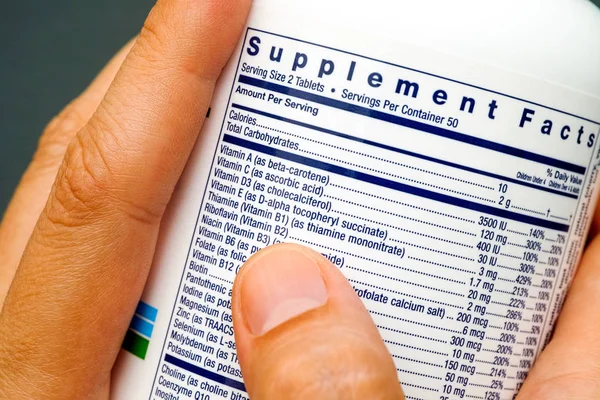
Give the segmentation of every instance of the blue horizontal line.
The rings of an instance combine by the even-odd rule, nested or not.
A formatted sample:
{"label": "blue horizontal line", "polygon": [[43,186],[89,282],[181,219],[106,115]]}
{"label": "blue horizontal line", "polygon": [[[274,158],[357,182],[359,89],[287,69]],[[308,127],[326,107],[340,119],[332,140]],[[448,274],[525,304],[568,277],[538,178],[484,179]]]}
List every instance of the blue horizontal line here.
{"label": "blue horizontal line", "polygon": [[600,124],[600,122],[555,108],[548,106],[522,98],[476,85],[450,78],[444,76],[405,66],[374,58],[343,50],[333,47],[323,45],[312,42],[299,39],[254,28],[248,28],[248,29],[299,42],[331,50],[380,63],[430,76],[455,83],[481,90],[491,93],[500,95],[511,99],[520,101],[544,108],[553,111],[580,119],[595,124]]}
{"label": "blue horizontal line", "polygon": [[231,107],[264,116],[273,119],[310,129],[372,146],[402,154],[421,159],[485,176],[535,189],[570,198],[577,200],[578,196],[568,193],[545,187],[536,185],[531,183],[507,177],[447,161],[428,156],[365,139],[360,138],[313,125],[305,123],[237,104],[233,103]]}
{"label": "blue horizontal line", "polygon": [[516,213],[505,209],[501,209],[454,197],[401,183],[354,170],[349,169],[328,163],[316,160],[253,142],[234,136],[228,134],[224,134],[223,141],[228,143],[301,164],[372,184],[398,191],[467,209],[496,216],[507,219],[564,232],[568,232],[569,226],[567,225],[530,216]]}
{"label": "blue horizontal line", "polygon": [[430,125],[417,121],[382,112],[307,92],[240,74],[238,81],[241,83],[321,104],[342,110],[413,129],[438,136],[509,155],[566,170],[583,175],[586,171],[585,167],[502,144],[476,137]]}
{"label": "blue horizontal line", "polygon": [[245,392],[246,390],[244,383],[229,378],[189,363],[171,355],[166,354],[164,360],[166,362],[181,368],[195,374],[216,382],[230,387]]}
{"label": "blue horizontal line", "polygon": [[136,315],[135,314],[130,324],[130,328],[145,336],[149,339],[151,338],[154,326],[149,322],[143,319]]}
{"label": "blue horizontal line", "polygon": [[141,301],[140,301],[137,306],[136,313],[150,321],[155,322],[157,317],[158,311],[157,309]]}

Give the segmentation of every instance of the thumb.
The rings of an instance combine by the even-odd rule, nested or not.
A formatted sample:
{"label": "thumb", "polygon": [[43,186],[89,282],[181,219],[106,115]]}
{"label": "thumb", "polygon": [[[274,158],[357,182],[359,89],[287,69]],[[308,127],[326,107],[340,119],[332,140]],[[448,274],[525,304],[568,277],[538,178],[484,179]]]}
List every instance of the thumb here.
{"label": "thumb", "polygon": [[273,399],[404,399],[393,361],[368,313],[350,285],[337,269],[318,253],[297,245],[283,244],[270,247],[258,253],[249,260],[236,278],[232,306],[238,355],[248,392],[252,399],[268,400]]}

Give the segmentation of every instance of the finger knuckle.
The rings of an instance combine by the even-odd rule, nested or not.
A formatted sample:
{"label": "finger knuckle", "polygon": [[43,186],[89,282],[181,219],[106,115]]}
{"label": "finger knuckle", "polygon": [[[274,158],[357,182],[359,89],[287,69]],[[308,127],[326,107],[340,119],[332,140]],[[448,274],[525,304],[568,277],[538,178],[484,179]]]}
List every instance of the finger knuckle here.
{"label": "finger knuckle", "polygon": [[[205,54],[215,54],[215,56],[200,63],[197,61],[201,56],[199,46],[190,46],[189,37],[199,37],[203,33],[193,24],[177,24],[177,21],[183,19],[193,21],[195,16],[203,18],[199,13],[206,8],[206,3],[201,6],[192,4],[184,5],[180,2],[174,1],[154,8],[145,22],[136,44],[137,50],[134,55],[143,54],[142,72],[148,73],[159,74],[162,80],[174,79],[173,71],[177,71],[178,79],[189,78],[193,81],[199,80],[211,84],[217,79],[225,60],[221,60],[223,51],[215,51],[211,48],[203,48]],[[203,47],[208,46],[204,42]],[[223,45],[220,41],[218,46]]]}
{"label": "finger knuckle", "polygon": [[78,135],[68,147],[65,154],[64,162],[55,185],[54,195],[47,214],[54,223],[73,225],[67,221],[77,221],[84,222],[92,211],[97,211],[105,206],[105,188],[109,183],[105,164],[97,149],[91,151],[89,141]]}
{"label": "finger knuckle", "polygon": [[82,112],[79,106],[79,100],[75,100],[64,108],[58,115],[54,117],[44,130],[40,138],[34,158],[38,167],[42,168],[50,166],[54,166],[62,159],[67,148],[70,142],[79,130],[84,126],[87,121],[86,117]]}
{"label": "finger knuckle", "polygon": [[76,99],[65,107],[59,114],[55,116],[45,128],[43,138],[50,143],[61,139],[66,136],[70,138],[85,125],[87,119],[83,114],[79,105],[79,99]]}
{"label": "finger knuckle", "polygon": [[145,51],[143,52],[148,58],[153,54],[159,55],[164,53],[165,46],[169,46],[168,34],[169,30],[164,27],[167,20],[164,15],[164,11],[155,7],[144,23],[136,44],[138,47],[142,47]]}
{"label": "finger knuckle", "polygon": [[125,217],[129,220],[133,220],[147,224],[154,224],[160,217],[154,209],[144,207],[140,204],[130,200],[123,194],[127,191],[126,184],[121,178],[123,174],[113,170],[113,166],[120,168],[120,158],[114,155],[120,151],[111,151],[110,146],[106,146],[105,141],[111,141],[108,137],[99,134],[97,130],[101,128],[101,124],[88,125],[76,136],[67,149],[64,161],[56,183],[53,197],[49,207],[47,207],[47,217],[56,224],[72,226],[86,224],[99,218],[108,219],[112,217],[120,218]]}

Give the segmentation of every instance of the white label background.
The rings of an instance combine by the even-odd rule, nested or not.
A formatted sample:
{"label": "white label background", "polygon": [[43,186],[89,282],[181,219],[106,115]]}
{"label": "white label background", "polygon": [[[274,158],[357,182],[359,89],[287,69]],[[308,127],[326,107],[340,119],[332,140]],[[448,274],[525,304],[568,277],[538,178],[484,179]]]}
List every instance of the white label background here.
{"label": "white label background", "polygon": [[[387,41],[369,40],[357,33],[310,32],[271,21],[267,31],[250,29],[219,84],[203,134],[185,172],[161,233],[161,241],[143,300],[160,310],[145,362],[123,352],[116,367],[114,398],[165,398],[169,395],[195,398],[244,398],[230,328],[229,296],[210,289],[224,286],[229,290],[237,269],[253,249],[280,241],[303,243],[333,258],[362,296],[396,361],[400,379],[408,399],[470,398],[511,399],[549,335],[580,254],[596,194],[598,122],[599,100],[560,87],[465,60]],[[439,124],[402,114],[402,106],[429,111],[445,119]],[[243,63],[285,75],[284,82],[241,72]],[[398,78],[420,84],[417,98],[395,93]],[[382,101],[379,108],[343,98],[344,89]],[[319,80],[317,75],[323,59],[336,63],[334,73]],[[246,50],[251,37],[261,37],[260,54],[251,57]],[[245,202],[272,214],[266,218],[241,211]],[[306,68],[291,71],[296,52],[308,55]],[[318,115],[284,106],[288,100],[318,109]],[[375,71],[384,78],[380,88],[369,87],[366,77]],[[293,175],[299,169],[324,176],[326,183]],[[447,104],[437,106],[431,99],[436,89],[447,92]],[[298,77],[323,85],[322,91],[298,86]],[[269,60],[271,46],[284,49],[280,64]],[[524,107],[535,110],[532,121],[519,128]],[[460,110],[463,97],[475,99],[473,114]],[[219,203],[214,194],[239,201],[238,209]],[[550,135],[540,134],[541,123],[548,119],[555,123]],[[253,158],[249,161],[226,154],[223,145]],[[258,199],[259,195],[290,207],[278,210]],[[239,88],[266,94],[264,100],[235,92]],[[232,119],[232,110],[256,121],[244,124]],[[456,133],[487,140],[474,146]],[[343,222],[364,226],[359,233],[342,227]],[[215,244],[215,253],[198,247],[200,241]],[[563,125],[572,127],[568,141],[560,138]],[[226,166],[219,158],[240,164],[241,172]],[[351,61],[357,62],[352,81],[346,80]],[[202,292],[202,299],[184,293],[184,288]],[[516,155],[492,142],[527,152]],[[494,120],[489,117],[489,103],[497,102]],[[203,333],[195,336],[180,327],[188,325]],[[283,184],[267,181],[267,174],[286,180]],[[168,374],[168,370],[185,375],[183,383]],[[194,250],[208,256],[203,263],[194,257]],[[569,170],[569,165],[583,166],[585,173]],[[182,296],[207,308],[182,303]],[[594,147],[586,146],[589,134],[595,135]],[[248,227],[249,217],[260,223],[258,227]],[[459,121],[457,127],[447,126],[450,117]],[[287,141],[275,145],[264,136]],[[576,140],[580,127],[585,128],[579,145]],[[399,108],[382,108],[386,100]],[[180,306],[190,315],[176,316]],[[246,134],[250,131],[260,131],[261,138]],[[249,26],[262,26],[256,17]],[[321,218],[310,221],[305,212]],[[566,177],[565,187],[555,176]],[[218,168],[231,176],[217,175]],[[276,189],[283,197],[268,193]],[[288,186],[295,179],[299,188]],[[528,183],[518,176],[529,175]]]}

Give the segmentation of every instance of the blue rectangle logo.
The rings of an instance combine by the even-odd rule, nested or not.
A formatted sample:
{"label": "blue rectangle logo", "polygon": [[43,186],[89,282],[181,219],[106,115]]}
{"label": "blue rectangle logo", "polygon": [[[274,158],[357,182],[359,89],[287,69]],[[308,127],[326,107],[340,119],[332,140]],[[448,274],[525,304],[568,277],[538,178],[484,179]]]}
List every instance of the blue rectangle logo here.
{"label": "blue rectangle logo", "polygon": [[138,305],[136,310],[136,314],[152,322],[155,322],[157,317],[158,311],[157,309],[141,301],[140,301]]}

